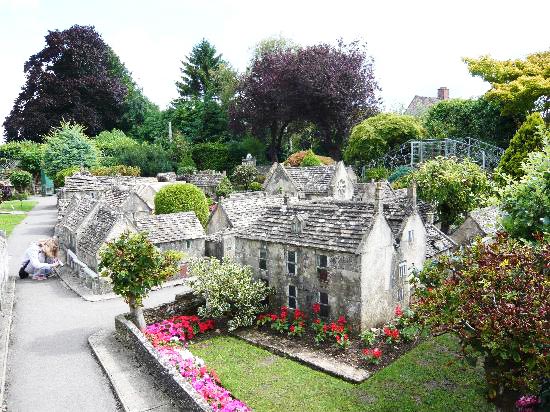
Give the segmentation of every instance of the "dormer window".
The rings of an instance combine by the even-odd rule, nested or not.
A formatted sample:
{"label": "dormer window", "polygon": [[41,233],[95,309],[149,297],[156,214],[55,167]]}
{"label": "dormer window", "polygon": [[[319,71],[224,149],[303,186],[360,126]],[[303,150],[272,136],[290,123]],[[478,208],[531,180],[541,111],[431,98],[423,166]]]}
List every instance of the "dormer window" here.
{"label": "dormer window", "polygon": [[305,217],[303,216],[295,215],[292,221],[291,227],[292,233],[298,234],[303,232],[304,228],[305,228],[306,222]]}

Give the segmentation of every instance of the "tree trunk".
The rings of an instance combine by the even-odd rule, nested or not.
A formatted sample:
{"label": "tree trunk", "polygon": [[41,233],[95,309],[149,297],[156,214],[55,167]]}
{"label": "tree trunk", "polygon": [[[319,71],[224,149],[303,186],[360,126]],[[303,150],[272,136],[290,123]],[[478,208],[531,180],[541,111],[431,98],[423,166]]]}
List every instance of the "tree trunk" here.
{"label": "tree trunk", "polygon": [[131,297],[129,300],[130,311],[133,318],[133,321],[138,328],[142,331],[144,331],[146,327],[147,326],[144,318],[143,309],[142,305],[137,305],[135,297]]}
{"label": "tree trunk", "polygon": [[496,412],[516,412],[515,402],[521,395],[519,392],[508,389],[500,382],[500,377],[502,374],[502,370],[498,368],[496,363],[488,355],[485,359],[484,364],[485,375],[489,391],[489,395],[496,408]]}
{"label": "tree trunk", "polygon": [[274,121],[271,125],[270,128],[270,142],[269,153],[270,161],[273,162],[278,162],[278,134],[279,136],[277,122]]}

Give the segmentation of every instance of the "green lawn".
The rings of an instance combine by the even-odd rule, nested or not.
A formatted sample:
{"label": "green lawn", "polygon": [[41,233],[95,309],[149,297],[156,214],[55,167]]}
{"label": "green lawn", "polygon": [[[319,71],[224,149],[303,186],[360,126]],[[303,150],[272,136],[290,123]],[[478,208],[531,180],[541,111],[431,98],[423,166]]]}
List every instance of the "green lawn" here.
{"label": "green lawn", "polygon": [[27,212],[33,209],[37,202],[32,200],[25,200],[21,201],[17,200],[7,201],[0,203],[0,210],[11,211],[22,211]]}
{"label": "green lawn", "polygon": [[298,363],[272,354],[235,338],[224,336],[217,336],[202,342],[193,344],[190,348],[194,354],[204,359],[207,365],[216,370],[224,386],[257,412],[332,411],[412,411],[494,411],[493,407],[485,400],[483,372],[480,368],[473,368],[461,361],[457,355],[457,342],[449,336],[442,336],[424,342],[408,353],[361,384],[355,385],[314,370]]}
{"label": "green lawn", "polygon": [[1,230],[5,231],[8,236],[10,235],[16,225],[20,223],[26,216],[26,214],[11,215],[9,214],[0,214],[0,230]]}

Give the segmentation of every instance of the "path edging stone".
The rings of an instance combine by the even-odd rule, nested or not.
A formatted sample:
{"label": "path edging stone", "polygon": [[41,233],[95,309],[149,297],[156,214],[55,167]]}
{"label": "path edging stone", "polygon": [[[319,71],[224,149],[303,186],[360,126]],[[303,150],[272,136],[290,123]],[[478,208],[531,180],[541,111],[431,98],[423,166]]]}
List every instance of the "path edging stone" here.
{"label": "path edging stone", "polygon": [[13,320],[13,309],[15,301],[15,277],[9,276],[6,282],[5,289],[2,299],[2,306],[0,323],[2,330],[0,345],[0,407],[5,406],[6,396],[6,384],[7,368],[9,352],[9,347],[11,335],[11,328]]}

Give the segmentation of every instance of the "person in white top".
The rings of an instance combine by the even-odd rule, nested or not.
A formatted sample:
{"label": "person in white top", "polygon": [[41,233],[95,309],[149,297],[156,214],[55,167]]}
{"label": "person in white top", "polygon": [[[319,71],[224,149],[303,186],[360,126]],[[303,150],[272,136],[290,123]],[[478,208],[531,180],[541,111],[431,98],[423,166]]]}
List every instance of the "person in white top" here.
{"label": "person in white top", "polygon": [[32,277],[35,280],[44,280],[52,274],[52,269],[61,265],[61,263],[58,258],[58,252],[59,248],[57,240],[54,238],[49,238],[31,244],[25,252],[22,265],[22,270]]}

